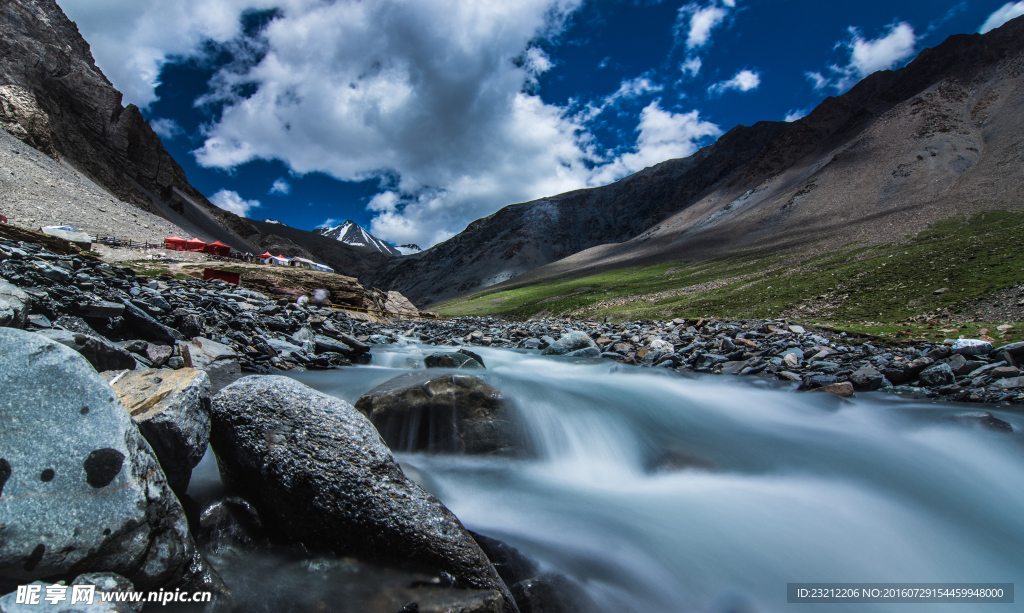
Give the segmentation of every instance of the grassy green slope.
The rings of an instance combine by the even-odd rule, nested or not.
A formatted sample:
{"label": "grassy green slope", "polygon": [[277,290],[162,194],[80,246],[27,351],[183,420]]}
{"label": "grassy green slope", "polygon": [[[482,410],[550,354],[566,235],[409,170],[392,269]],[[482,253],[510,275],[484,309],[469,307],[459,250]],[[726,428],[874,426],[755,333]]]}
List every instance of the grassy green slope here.
{"label": "grassy green slope", "polygon": [[786,317],[849,322],[896,322],[926,313],[944,311],[955,314],[963,304],[1024,282],[1024,211],[992,211],[967,219],[946,220],[898,244],[850,247],[823,255],[803,256],[790,253],[765,257],[741,254],[703,262],[672,261],[651,266],[627,268],[579,279],[557,280],[480,292],[433,307],[444,315],[498,315],[516,320],[537,316],[609,317],[613,320],[716,316],[735,318]]}

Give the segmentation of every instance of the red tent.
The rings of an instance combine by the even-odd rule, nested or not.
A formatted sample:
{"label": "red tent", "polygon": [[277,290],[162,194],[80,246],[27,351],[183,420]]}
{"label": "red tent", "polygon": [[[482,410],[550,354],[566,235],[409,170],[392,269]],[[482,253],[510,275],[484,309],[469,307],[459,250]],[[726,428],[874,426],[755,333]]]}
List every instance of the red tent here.
{"label": "red tent", "polygon": [[187,249],[186,245],[187,243],[186,239],[181,238],[176,235],[165,239],[164,238],[165,248],[173,250],[181,250],[183,251]]}
{"label": "red tent", "polygon": [[186,250],[191,251],[195,251],[200,252],[204,250],[207,244],[203,241],[197,238],[190,239],[186,243]]}
{"label": "red tent", "polygon": [[255,257],[264,259],[267,258],[273,257],[273,255],[268,251],[263,254],[255,256]]}
{"label": "red tent", "polygon": [[218,241],[214,241],[216,242],[206,245],[203,251],[211,254],[226,257],[230,256],[230,247]]}

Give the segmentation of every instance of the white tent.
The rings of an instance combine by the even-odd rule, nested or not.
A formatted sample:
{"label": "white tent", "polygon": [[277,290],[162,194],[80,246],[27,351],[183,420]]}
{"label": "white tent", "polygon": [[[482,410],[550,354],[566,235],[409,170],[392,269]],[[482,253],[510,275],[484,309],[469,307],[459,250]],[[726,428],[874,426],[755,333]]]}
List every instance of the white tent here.
{"label": "white tent", "polygon": [[315,266],[316,270],[334,273],[334,269],[328,266],[321,264],[315,264]]}
{"label": "white tent", "polygon": [[310,260],[304,258],[298,257],[293,257],[289,262],[289,266],[299,267],[309,269],[316,269],[317,264]]}

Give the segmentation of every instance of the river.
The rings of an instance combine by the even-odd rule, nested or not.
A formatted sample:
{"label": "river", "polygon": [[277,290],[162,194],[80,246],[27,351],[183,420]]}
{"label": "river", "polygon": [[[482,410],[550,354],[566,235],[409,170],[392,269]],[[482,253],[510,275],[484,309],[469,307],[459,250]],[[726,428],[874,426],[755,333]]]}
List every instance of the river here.
{"label": "river", "polygon": [[[573,578],[610,613],[850,610],[850,605],[786,605],[787,582],[1024,582],[1024,414],[1015,408],[908,401],[874,392],[846,400],[824,393],[796,393],[778,383],[751,377],[692,375],[622,366],[606,361],[542,357],[536,352],[475,348],[488,366],[479,376],[511,398],[537,450],[536,458],[525,459],[396,453],[403,467],[473,530],[507,542],[549,569]],[[301,382],[352,403],[375,386],[410,369],[423,368],[422,355],[439,349],[411,344],[375,347],[371,366],[291,375]],[[1014,433],[992,431],[961,415],[981,409],[1013,425]],[[929,605],[861,604],[855,610],[887,611],[924,610]],[[1016,610],[1012,604],[957,604],[956,612]]]}

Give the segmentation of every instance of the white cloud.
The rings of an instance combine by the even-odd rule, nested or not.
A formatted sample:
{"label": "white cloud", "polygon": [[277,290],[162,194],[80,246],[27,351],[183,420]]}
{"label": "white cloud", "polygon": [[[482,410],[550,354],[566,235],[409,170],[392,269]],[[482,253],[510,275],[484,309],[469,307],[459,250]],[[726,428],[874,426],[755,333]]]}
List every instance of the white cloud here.
{"label": "white cloud", "polygon": [[793,122],[798,120],[804,117],[809,113],[809,109],[799,109],[795,110],[791,110],[785,115],[784,120],[786,122]]}
{"label": "white cloud", "polygon": [[1020,1],[1015,3],[1011,2],[1004,5],[992,13],[985,21],[977,32],[983,34],[999,27],[1011,19],[1024,15],[1024,1]]}
{"label": "white cloud", "polygon": [[702,61],[700,57],[689,57],[680,66],[680,70],[687,76],[691,77],[696,77],[702,66]]}
{"label": "white cloud", "polygon": [[249,209],[258,208],[262,205],[258,200],[245,200],[236,192],[231,190],[221,189],[209,198],[210,202],[220,208],[233,213],[241,217],[248,217]]}
{"label": "white cloud", "polygon": [[[676,28],[678,38],[685,29],[686,35],[686,48],[690,50],[697,49],[704,46],[709,42],[712,30],[724,20],[728,12],[726,8],[719,7],[713,4],[703,7],[695,3],[690,3],[680,7],[677,15]],[[734,3],[723,3],[728,7],[733,7]]]}
{"label": "white cloud", "polygon": [[277,178],[273,183],[268,193],[271,194],[276,194],[285,195],[289,194],[291,189],[291,185],[283,178]]}
{"label": "white cloud", "polygon": [[333,228],[336,225],[338,220],[333,218],[327,218],[324,222],[314,227],[317,229]]}
{"label": "white cloud", "polygon": [[710,95],[720,95],[726,91],[733,90],[744,92],[758,88],[760,84],[760,73],[755,71],[745,69],[738,72],[730,79],[718,82],[709,86],[708,91]]}
{"label": "white cloud", "polygon": [[[560,33],[582,0],[523,0],[511,3],[452,0],[376,0],[372,2],[305,0],[273,1],[278,10],[253,43],[261,51],[248,62],[219,69],[202,101],[223,104],[223,112],[203,128],[204,143],[193,153],[200,165],[229,170],[253,160],[281,160],[295,176],[319,171],[342,181],[379,180],[381,190],[367,205],[374,214],[369,230],[395,244],[414,243],[427,247],[462,230],[466,224],[505,205],[613,181],[653,163],[692,153],[704,139],[720,134],[717,125],[699,119],[697,110],[677,114],[650,102],[640,115],[635,146],[623,152],[601,150],[590,131],[588,110],[656,93],[664,87],[646,75],[624,81],[598,105],[552,106],[530,91],[553,62],[538,43]],[[202,58],[202,44],[206,39],[244,47],[238,19],[245,9],[269,9],[272,0],[167,0],[157,3],[126,0],[61,0],[93,46],[99,65],[131,102],[152,101],[159,68],[173,56]],[[259,203],[222,190],[217,206],[244,213]],[[697,39],[709,13],[695,22]],[[135,56],[147,59],[135,63],[122,61]]]}
{"label": "white cloud", "polygon": [[829,65],[830,77],[825,77],[819,72],[806,72],[805,76],[811,81],[815,89],[833,88],[838,93],[843,93],[864,77],[876,71],[890,69],[914,55],[917,38],[911,25],[905,22],[889,24],[886,35],[871,40],[865,39],[857,28],[851,26],[848,30],[851,36],[849,41],[837,43],[837,47],[846,47],[850,55],[847,66]]}
{"label": "white cloud", "polygon": [[181,127],[175,120],[166,118],[158,118],[149,121],[151,127],[157,135],[164,139],[170,140],[184,133],[184,131]]}

